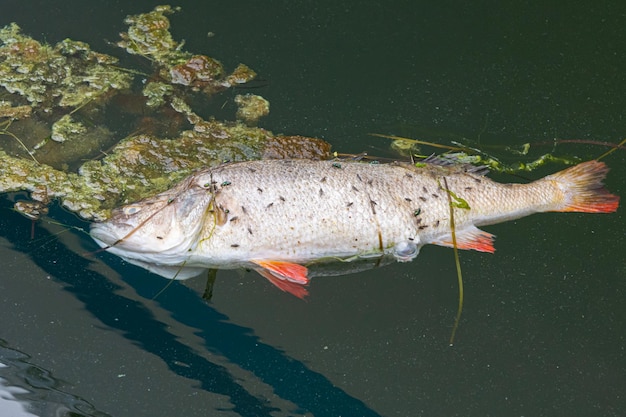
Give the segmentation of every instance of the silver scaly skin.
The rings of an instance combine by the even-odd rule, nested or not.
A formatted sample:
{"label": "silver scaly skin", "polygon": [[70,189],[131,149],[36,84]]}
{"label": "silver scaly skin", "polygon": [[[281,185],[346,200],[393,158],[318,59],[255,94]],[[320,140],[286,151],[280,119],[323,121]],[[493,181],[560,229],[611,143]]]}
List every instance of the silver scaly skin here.
{"label": "silver scaly skin", "polygon": [[502,184],[491,181],[475,167],[442,163],[439,159],[415,165],[401,163],[381,164],[351,161],[270,160],[235,163],[199,171],[165,193],[115,210],[110,220],[92,225],[91,235],[101,246],[125,259],[169,278],[185,279],[206,268],[228,269],[245,267],[255,269],[283,289],[292,292],[290,283],[307,284],[307,264],[333,260],[349,261],[364,258],[387,256],[405,262],[416,257],[421,246],[428,244],[451,246],[450,209],[453,205],[458,248],[493,252],[493,236],[477,227],[518,218],[537,212],[557,211],[611,212],[617,209],[619,198],[603,190],[601,182],[608,170],[603,163],[592,161],[573,167],[529,184]]}

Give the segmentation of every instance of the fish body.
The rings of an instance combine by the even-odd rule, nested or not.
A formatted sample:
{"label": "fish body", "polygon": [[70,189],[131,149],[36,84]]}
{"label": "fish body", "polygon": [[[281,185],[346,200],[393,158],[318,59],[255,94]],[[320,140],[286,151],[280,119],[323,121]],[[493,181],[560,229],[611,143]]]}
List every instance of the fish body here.
{"label": "fish body", "polygon": [[414,259],[424,244],[452,246],[451,213],[453,209],[457,248],[493,252],[493,236],[477,227],[519,218],[533,213],[550,211],[613,212],[618,208],[619,197],[609,193],[601,186],[608,169],[602,162],[589,161],[528,184],[503,184],[492,181],[474,167],[442,163],[436,160],[415,165],[402,163],[383,164],[349,161],[264,160],[229,164],[198,171],[165,193],[115,210],[110,220],[92,225],[91,235],[101,246],[125,259],[169,278],[185,279],[206,268],[229,269],[242,267],[255,269],[284,290],[301,295],[296,286],[308,283],[307,264],[336,260],[344,262],[377,257],[392,258],[404,262]]}

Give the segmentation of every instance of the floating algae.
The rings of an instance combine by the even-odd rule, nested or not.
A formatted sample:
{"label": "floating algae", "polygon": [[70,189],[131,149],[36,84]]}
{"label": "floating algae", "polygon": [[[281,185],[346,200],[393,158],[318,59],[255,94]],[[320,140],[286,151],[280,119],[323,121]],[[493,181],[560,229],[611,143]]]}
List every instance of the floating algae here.
{"label": "floating algae", "polygon": [[123,90],[129,87],[133,77],[127,72],[115,66],[117,58],[91,51],[87,44],[67,39],[52,46],[43,44],[21,33],[19,27],[14,23],[0,30],[0,85],[15,99],[19,99],[20,105],[29,106],[35,111],[41,114],[51,114],[61,108],[76,109],[90,102],[104,100],[117,90]]}
{"label": "floating algae", "polygon": [[238,119],[243,121],[248,124],[255,125],[260,118],[269,114],[269,102],[261,96],[250,94],[238,95],[235,98],[235,102],[239,107],[236,115]]}
{"label": "floating algae", "polygon": [[239,122],[221,122],[200,117],[191,104],[196,96],[207,96],[252,80],[257,74],[241,63],[229,75],[220,62],[207,56],[190,53],[171,37],[167,15],[176,11],[169,6],[158,6],[152,12],[127,17],[128,31],[121,34],[119,45],[128,53],[142,56],[150,61],[152,74],[119,67],[117,58],[92,51],[88,44],[67,39],[53,46],[41,43],[21,33],[16,23],[0,29],[0,169],[0,192],[29,191],[32,201],[19,201],[14,208],[33,219],[46,212],[46,205],[53,199],[59,199],[63,206],[88,220],[105,220],[113,207],[163,191],[196,169],[229,161],[281,157],[328,158],[330,147],[325,141],[299,136],[280,136],[252,125],[269,112],[269,103],[261,97],[249,95],[237,96]]}

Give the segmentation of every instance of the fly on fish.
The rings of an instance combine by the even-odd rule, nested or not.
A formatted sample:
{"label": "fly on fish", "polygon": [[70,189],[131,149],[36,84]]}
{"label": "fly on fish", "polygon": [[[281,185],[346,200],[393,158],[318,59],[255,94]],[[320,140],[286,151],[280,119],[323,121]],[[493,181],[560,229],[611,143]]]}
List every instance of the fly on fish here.
{"label": "fly on fish", "polygon": [[602,182],[609,170],[604,163],[596,161],[585,162],[527,184],[501,184],[486,178],[484,170],[472,166],[452,164],[442,158],[433,158],[415,165],[402,163],[380,164],[352,161],[269,160],[232,163],[198,171],[168,191],[135,203],[115,209],[109,221],[92,224],[91,235],[100,246],[130,262],[170,279],[188,279],[207,269],[252,268],[281,289],[300,297],[307,295],[306,287],[318,266],[330,263],[350,266],[366,260],[381,265],[391,260],[406,262],[414,259],[423,245],[430,244],[452,247],[449,204],[453,204],[457,248],[492,253],[494,236],[478,227],[515,219],[539,212],[570,212],[609,213],[617,210],[620,198],[604,189]]}

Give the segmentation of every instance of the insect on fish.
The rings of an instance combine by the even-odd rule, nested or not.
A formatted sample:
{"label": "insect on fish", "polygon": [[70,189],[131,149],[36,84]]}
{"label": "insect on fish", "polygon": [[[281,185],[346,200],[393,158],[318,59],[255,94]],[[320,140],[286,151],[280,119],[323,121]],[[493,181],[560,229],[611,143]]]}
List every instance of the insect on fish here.
{"label": "insect on fish", "polygon": [[91,235],[98,244],[110,252],[167,278],[184,279],[197,275],[207,268],[221,269],[252,268],[283,290],[300,297],[305,295],[310,276],[307,266],[331,260],[348,261],[376,257],[404,262],[414,259],[423,245],[430,244],[452,247],[450,220],[451,201],[453,205],[457,248],[493,253],[493,235],[477,227],[507,221],[539,212],[572,212],[609,213],[617,210],[620,198],[603,189],[602,182],[608,170],[604,163],[596,161],[585,162],[528,184],[501,184],[490,180],[476,167],[449,163],[440,158],[432,158],[416,165],[400,163],[379,164],[351,161],[270,160],[233,163],[198,171],[166,192],[114,210],[109,220],[91,225]]}

